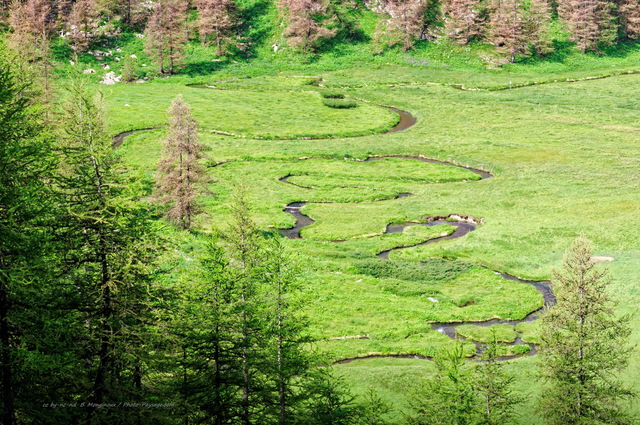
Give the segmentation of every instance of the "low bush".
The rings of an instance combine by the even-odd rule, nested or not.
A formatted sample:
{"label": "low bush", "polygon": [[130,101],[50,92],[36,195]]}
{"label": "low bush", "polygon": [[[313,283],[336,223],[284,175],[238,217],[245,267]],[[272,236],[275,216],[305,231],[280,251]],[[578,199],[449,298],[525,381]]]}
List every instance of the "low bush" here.
{"label": "low bush", "polygon": [[324,106],[325,105],[332,108],[341,109],[349,109],[357,107],[357,102],[352,100],[338,99],[330,98],[323,99]]}
{"label": "low bush", "polygon": [[321,92],[322,97],[326,99],[344,99],[345,97],[346,96],[342,93],[341,93],[334,91],[323,91],[325,92]]}

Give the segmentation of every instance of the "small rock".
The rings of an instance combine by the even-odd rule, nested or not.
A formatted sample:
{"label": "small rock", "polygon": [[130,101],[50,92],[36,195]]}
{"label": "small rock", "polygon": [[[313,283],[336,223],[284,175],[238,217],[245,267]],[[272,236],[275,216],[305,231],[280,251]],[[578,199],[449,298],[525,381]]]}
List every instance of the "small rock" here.
{"label": "small rock", "polygon": [[128,104],[123,105],[126,107],[130,107],[130,105]]}
{"label": "small rock", "polygon": [[102,84],[109,85],[113,85],[121,81],[122,76],[121,75],[116,77],[114,72],[112,71],[103,76],[103,78],[100,83]]}
{"label": "small rock", "polygon": [[115,57],[115,60],[118,62],[120,62],[121,59],[119,57]]}
{"label": "small rock", "polygon": [[110,68],[111,67],[107,64],[102,64],[102,68],[105,70],[109,70]]}
{"label": "small rock", "polygon": [[428,297],[428,300],[434,303],[438,303],[439,302],[436,298],[432,297]]}
{"label": "small rock", "polygon": [[74,66],[75,64],[76,63],[72,60],[69,61],[69,62],[71,66]]}
{"label": "small rock", "polygon": [[143,67],[144,67],[148,66],[145,64],[140,65]]}
{"label": "small rock", "polygon": [[130,58],[132,58],[136,59],[138,57],[134,54],[132,54],[131,53]]}
{"label": "small rock", "polygon": [[85,69],[87,70],[83,70],[83,74],[94,74],[96,71],[93,69]]}
{"label": "small rock", "polygon": [[118,53],[122,52],[122,49],[121,48],[116,48],[116,52],[120,52]]}
{"label": "small rock", "polygon": [[134,35],[138,38],[142,38],[141,39],[145,37],[144,34],[141,34],[139,33]]}
{"label": "small rock", "polygon": [[359,279],[355,282],[357,283],[362,282],[362,279]]}

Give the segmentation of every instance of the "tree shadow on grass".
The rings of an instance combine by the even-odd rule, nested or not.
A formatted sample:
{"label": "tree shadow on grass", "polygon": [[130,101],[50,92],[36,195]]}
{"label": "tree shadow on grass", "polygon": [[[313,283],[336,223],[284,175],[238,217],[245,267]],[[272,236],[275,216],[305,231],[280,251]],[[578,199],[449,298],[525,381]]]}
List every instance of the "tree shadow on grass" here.
{"label": "tree shadow on grass", "polygon": [[182,69],[181,67],[179,74],[186,75],[191,76],[189,77],[208,75],[213,73],[219,71],[224,68],[228,65],[228,61],[200,61],[186,64]]}

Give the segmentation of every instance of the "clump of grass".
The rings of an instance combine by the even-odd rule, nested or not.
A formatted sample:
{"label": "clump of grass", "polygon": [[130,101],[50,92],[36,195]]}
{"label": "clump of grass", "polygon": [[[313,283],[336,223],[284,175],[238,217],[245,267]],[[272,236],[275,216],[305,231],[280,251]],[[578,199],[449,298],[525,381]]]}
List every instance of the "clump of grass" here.
{"label": "clump of grass", "polygon": [[322,100],[325,105],[332,108],[341,109],[349,109],[357,107],[357,102],[352,100],[330,98],[326,98]]}
{"label": "clump of grass", "polygon": [[358,262],[354,265],[359,273],[368,275],[379,278],[394,278],[404,280],[419,282],[434,282],[451,280],[470,269],[468,264],[457,261],[449,261],[438,258],[430,258],[421,263],[394,261],[390,261],[374,259]]}
{"label": "clump of grass", "polygon": [[322,97],[326,99],[344,99],[345,95],[342,93],[335,91],[325,91],[321,92]]}

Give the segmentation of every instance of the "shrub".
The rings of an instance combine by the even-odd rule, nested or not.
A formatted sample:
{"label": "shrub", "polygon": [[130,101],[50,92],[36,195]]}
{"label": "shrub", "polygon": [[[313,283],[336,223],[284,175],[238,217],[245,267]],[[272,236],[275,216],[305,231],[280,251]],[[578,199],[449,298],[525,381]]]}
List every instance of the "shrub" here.
{"label": "shrub", "polygon": [[339,99],[329,98],[325,98],[324,100],[323,98],[323,103],[327,106],[332,108],[343,109],[348,109],[357,107],[357,102],[352,100]]}
{"label": "shrub", "polygon": [[333,91],[323,91],[325,92],[321,92],[322,97],[326,99],[344,99],[345,97],[345,95],[341,93]]}

